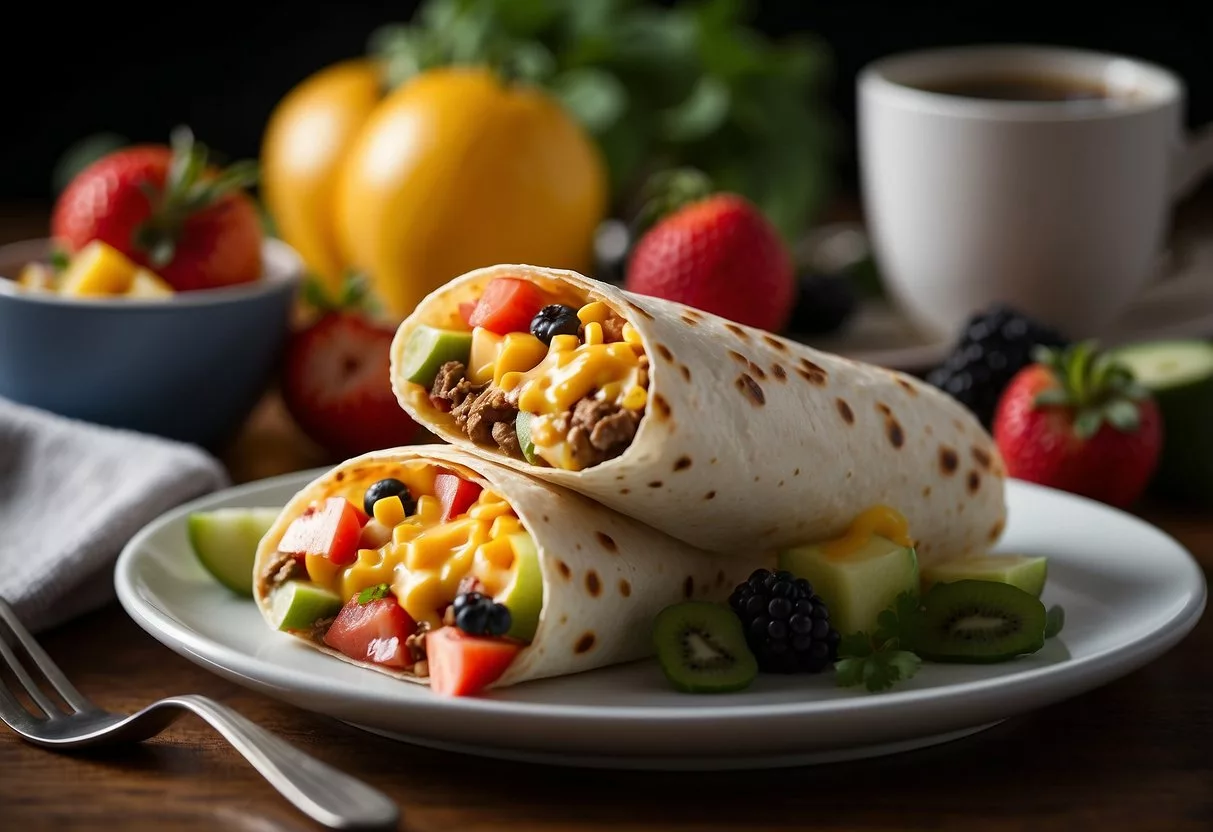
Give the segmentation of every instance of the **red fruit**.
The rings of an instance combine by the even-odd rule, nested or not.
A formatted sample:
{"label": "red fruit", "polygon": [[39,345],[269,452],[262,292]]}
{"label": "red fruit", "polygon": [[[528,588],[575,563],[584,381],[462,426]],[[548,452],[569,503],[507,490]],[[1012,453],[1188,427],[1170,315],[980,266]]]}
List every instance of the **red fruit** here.
{"label": "red fruit", "polygon": [[373,323],[355,312],[329,311],[308,328],[293,335],[287,348],[282,384],[283,396],[289,411],[304,431],[315,441],[340,457],[352,457],[369,451],[409,444],[416,437],[417,426],[401,408],[392,389],[389,376],[390,348],[395,330]]}
{"label": "red fruit", "polygon": [[482,489],[480,485],[461,478],[453,474],[439,474],[435,477],[434,490],[443,508],[442,521],[446,521],[462,514],[478,499]]}
{"label": "red fruit", "polygon": [[529,332],[531,321],[544,304],[544,299],[538,289],[526,281],[513,278],[496,278],[489,283],[467,320],[469,327],[481,327],[501,336],[514,332]]}
{"label": "red fruit", "polygon": [[311,506],[289,525],[278,546],[279,551],[300,556],[311,555],[325,557],[337,565],[346,565],[354,562],[363,526],[368,519],[364,512],[343,497],[330,497],[320,506]]}
{"label": "red fruit", "polygon": [[1004,390],[995,415],[992,431],[1010,476],[1086,496],[1121,508],[1131,506],[1143,493],[1157,465],[1163,441],[1163,424],[1156,404],[1146,391],[1134,383],[1128,369],[1095,354],[1093,344],[1085,343],[1062,352],[1042,351],[1043,362],[1022,369]]}
{"label": "red fruit", "polygon": [[431,688],[435,693],[454,696],[472,695],[484,689],[502,675],[524,646],[508,640],[468,635],[454,627],[443,627],[426,635],[426,649]]}
{"label": "red fruit", "polygon": [[394,668],[410,668],[413,664],[411,654],[406,645],[407,638],[416,631],[416,623],[390,594],[386,597],[360,604],[358,596],[353,597],[341,610],[322,640],[330,647],[353,659],[372,662]]}
{"label": "red fruit", "polygon": [[720,194],[694,202],[661,220],[639,240],[629,260],[624,288],[637,293],[676,301],[747,325],[777,333],[785,327],[795,303],[796,286],[792,261],[779,233],[754,205],[738,195]]}
{"label": "red fruit", "polygon": [[53,211],[51,231],[58,244],[74,253],[95,239],[103,241],[162,277],[179,292],[252,282],[261,276],[261,221],[253,202],[241,189],[255,181],[255,172],[245,163],[220,171],[206,165],[206,148],[194,143],[187,130],[174,134],[173,147],[141,145],[114,152],[93,163],[76,176],[59,197]]}

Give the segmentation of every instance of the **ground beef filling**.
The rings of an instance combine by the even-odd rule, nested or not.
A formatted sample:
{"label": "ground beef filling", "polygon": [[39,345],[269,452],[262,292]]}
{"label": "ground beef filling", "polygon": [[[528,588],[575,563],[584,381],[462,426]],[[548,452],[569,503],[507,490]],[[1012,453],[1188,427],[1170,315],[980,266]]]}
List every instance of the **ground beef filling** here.
{"label": "ground beef filling", "polygon": [[508,455],[519,459],[523,458],[516,433],[517,407],[504,392],[488,383],[474,384],[466,378],[466,367],[462,362],[452,361],[446,363],[440,368],[431,390],[430,397],[433,403],[453,416],[457,426],[479,445],[495,446]]}
{"label": "ground beef filling", "polygon": [[614,403],[601,401],[588,397],[578,401],[569,415],[561,416],[557,426],[562,432],[566,431],[573,458],[581,468],[587,468],[620,455],[628,448],[636,432],[640,419],[640,414]]}
{"label": "ground beef filling", "polygon": [[308,577],[305,566],[301,559],[292,554],[278,552],[262,570],[258,578],[258,590],[261,597],[267,597],[274,588],[290,580],[307,580]]}

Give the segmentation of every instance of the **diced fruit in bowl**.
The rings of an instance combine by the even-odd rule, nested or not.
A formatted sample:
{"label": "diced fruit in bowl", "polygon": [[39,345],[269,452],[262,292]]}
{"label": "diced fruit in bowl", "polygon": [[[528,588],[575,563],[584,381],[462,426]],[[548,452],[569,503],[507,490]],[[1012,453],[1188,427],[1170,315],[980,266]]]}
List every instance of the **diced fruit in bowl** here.
{"label": "diced fruit in bowl", "polygon": [[1042,594],[1047,578],[1047,558],[1016,555],[989,555],[957,559],[938,563],[922,568],[922,583],[925,590],[935,584],[967,580],[989,581],[1010,584],[1038,598]]}
{"label": "diced fruit in bowl", "polygon": [[829,543],[804,546],[782,551],[779,556],[779,567],[810,582],[829,607],[833,626],[842,634],[874,629],[879,612],[888,608],[902,592],[918,593],[919,585],[919,569],[915,549],[879,535],[872,535],[862,544],[850,551],[838,551]]}
{"label": "diced fruit in bowl", "polygon": [[1151,392],[1161,413],[1165,435],[1158,468],[1150,485],[1151,490],[1162,496],[1203,505],[1213,505],[1213,353],[1213,344],[1206,341],[1190,340],[1141,343],[1118,348],[1111,353],[1112,358],[1129,369],[1137,382]]}
{"label": "diced fruit in bowl", "polygon": [[1036,363],[1020,371],[1004,392],[995,417],[993,434],[1010,476],[1085,496],[1121,508],[1130,506],[1142,495],[1157,466],[1163,442],[1163,422],[1151,392],[1135,381],[1132,371],[1111,354],[1099,354],[1094,343],[1089,341],[1061,350],[1038,349]]}
{"label": "diced fruit in bowl", "polygon": [[473,695],[485,689],[502,675],[522,649],[522,644],[508,639],[470,635],[455,627],[442,627],[426,635],[426,649],[431,689],[437,694],[455,696]]}
{"label": "diced fruit in bowl", "polygon": [[249,508],[224,508],[192,513],[187,520],[187,533],[192,548],[204,568],[219,582],[238,594],[252,597],[253,573],[256,551],[261,540],[277,518],[280,509],[267,507]]}
{"label": "diced fruit in bowl", "polygon": [[34,262],[26,265],[19,276],[18,283],[23,289],[52,292],[68,296],[87,297],[121,297],[147,299],[169,298],[176,294],[174,289],[156,274],[132,261],[121,252],[101,241],[92,241],[73,255],[61,254],[59,265]]}
{"label": "diced fruit in bowl", "polygon": [[[175,291],[190,291],[252,282],[261,276],[262,225],[256,207],[244,189],[256,182],[256,167],[250,162],[237,163],[221,171],[208,163],[208,153],[185,128],[173,132],[171,146],[143,145],[128,147],[109,154],[83,169],[60,194],[52,215],[52,236],[75,262],[89,245],[99,241],[123,256],[128,261],[153,272]],[[111,263],[88,269],[92,276],[78,278],[91,291],[77,291],[84,294],[124,294],[134,276],[132,271]],[[77,279],[66,275],[64,283],[69,286]]]}

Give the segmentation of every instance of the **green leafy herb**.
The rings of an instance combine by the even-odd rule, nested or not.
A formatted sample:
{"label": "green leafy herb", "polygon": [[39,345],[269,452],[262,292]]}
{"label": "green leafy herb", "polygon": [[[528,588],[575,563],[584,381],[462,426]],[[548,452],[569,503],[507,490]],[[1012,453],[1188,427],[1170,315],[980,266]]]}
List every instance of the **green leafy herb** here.
{"label": "green leafy herb", "polygon": [[67,269],[70,264],[70,255],[66,250],[59,248],[55,248],[50,254],[49,261],[52,268],[57,274]]}
{"label": "green leafy herb", "polygon": [[369,587],[361,591],[357,596],[357,600],[360,605],[368,604],[387,597],[390,592],[390,586],[386,583],[382,583],[375,586]]}
{"label": "green leafy herb", "polygon": [[1048,388],[1035,395],[1035,407],[1062,407],[1074,410],[1074,434],[1083,439],[1092,438],[1106,422],[1116,430],[1127,433],[1135,432],[1140,427],[1140,410],[1137,404],[1150,396],[1148,391],[1137,382],[1129,368],[1115,360],[1111,354],[1099,352],[1095,341],[1087,340],[1062,349],[1037,347],[1033,354],[1034,360],[1050,369],[1059,385]]}
{"label": "green leafy herb", "polygon": [[907,680],[916,674],[921,664],[921,659],[913,650],[913,636],[920,611],[918,599],[913,593],[905,592],[898,596],[891,608],[880,613],[875,633],[858,632],[843,637],[838,649],[839,660],[835,666],[837,684],[844,687],[863,685],[872,693],[889,689],[897,682]]}
{"label": "green leafy herb", "polygon": [[831,57],[825,43],[809,36],[774,42],[744,21],[748,5],[738,0],[702,0],[668,7],[637,0],[424,0],[412,23],[387,25],[374,32],[368,48],[385,66],[385,83],[394,87],[431,68],[448,65],[478,65],[493,67],[507,82],[538,85],[550,91],[597,141],[608,164],[617,211],[631,214],[639,186],[656,169],[684,167],[700,168],[722,189],[738,192],[755,202],[790,241],[800,236],[832,190],[830,171],[838,146],[838,128],[823,94]]}
{"label": "green leafy herb", "polygon": [[1045,638],[1047,639],[1056,637],[1062,630],[1064,626],[1065,618],[1064,608],[1059,605],[1055,605],[1047,611],[1046,615]]}

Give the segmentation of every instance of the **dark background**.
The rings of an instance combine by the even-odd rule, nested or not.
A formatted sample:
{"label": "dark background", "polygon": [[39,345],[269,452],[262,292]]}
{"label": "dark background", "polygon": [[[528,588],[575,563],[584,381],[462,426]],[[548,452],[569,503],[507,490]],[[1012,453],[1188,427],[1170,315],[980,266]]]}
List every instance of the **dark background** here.
{"label": "dark background", "polygon": [[[30,3],[8,8],[5,44],[0,63],[5,104],[0,121],[0,200],[49,200],[53,167],[63,150],[76,139],[101,131],[112,131],[136,141],[165,141],[172,126],[188,122],[202,140],[233,158],[255,158],[264,124],[274,104],[298,81],[335,60],[362,53],[368,34],[381,23],[408,19],[417,2],[248,2],[240,3],[160,4],[141,11],[135,5]],[[806,29],[824,38],[834,50],[835,73],[827,93],[847,125],[854,113],[853,81],[859,67],[877,57],[903,49],[980,42],[1031,42],[1064,44],[1124,53],[1163,63],[1177,72],[1189,83],[1189,125],[1213,121],[1213,3],[1158,0],[1131,3],[953,2],[925,3],[864,0],[771,0],[753,4],[755,25],[773,34]],[[854,183],[853,158],[843,159],[843,183]]]}

